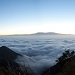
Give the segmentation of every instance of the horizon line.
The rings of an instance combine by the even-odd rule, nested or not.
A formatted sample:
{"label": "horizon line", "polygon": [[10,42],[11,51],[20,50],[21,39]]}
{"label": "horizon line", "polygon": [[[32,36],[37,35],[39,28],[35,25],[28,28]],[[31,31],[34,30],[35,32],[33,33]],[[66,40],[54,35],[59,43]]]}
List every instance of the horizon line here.
{"label": "horizon line", "polygon": [[21,34],[1,34],[0,36],[12,36],[23,35],[30,35],[40,33],[53,33],[66,35],[75,35],[75,34],[66,33],[62,33],[52,32],[37,32],[33,33],[27,33],[23,34],[25,33]]}

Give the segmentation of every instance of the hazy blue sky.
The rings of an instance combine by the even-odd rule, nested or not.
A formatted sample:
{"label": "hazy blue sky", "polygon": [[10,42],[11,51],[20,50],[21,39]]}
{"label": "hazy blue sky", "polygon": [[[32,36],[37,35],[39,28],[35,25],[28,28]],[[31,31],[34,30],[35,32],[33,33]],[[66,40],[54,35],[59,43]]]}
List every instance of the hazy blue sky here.
{"label": "hazy blue sky", "polygon": [[64,33],[75,34],[75,0],[0,0],[0,35],[9,34],[27,34],[39,32],[51,32]]}

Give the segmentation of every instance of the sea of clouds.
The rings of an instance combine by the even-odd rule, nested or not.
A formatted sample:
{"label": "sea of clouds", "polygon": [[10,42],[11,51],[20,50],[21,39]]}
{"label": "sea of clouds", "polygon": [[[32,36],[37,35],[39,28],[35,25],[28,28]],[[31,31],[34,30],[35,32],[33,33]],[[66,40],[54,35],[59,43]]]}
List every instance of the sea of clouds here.
{"label": "sea of clouds", "polygon": [[75,36],[71,35],[53,35],[49,36],[45,35],[46,36],[42,35],[43,36],[39,35],[38,36],[36,35],[31,35],[29,36],[0,36],[0,46],[6,46],[13,50],[14,51],[23,55],[24,57],[25,58],[18,57],[18,59],[16,61],[21,64],[21,63],[25,65],[28,65],[37,75],[41,75],[39,74],[44,70],[48,68],[56,63],[55,60],[59,57],[60,57],[62,53],[63,53],[65,49],[68,49],[75,50]]}

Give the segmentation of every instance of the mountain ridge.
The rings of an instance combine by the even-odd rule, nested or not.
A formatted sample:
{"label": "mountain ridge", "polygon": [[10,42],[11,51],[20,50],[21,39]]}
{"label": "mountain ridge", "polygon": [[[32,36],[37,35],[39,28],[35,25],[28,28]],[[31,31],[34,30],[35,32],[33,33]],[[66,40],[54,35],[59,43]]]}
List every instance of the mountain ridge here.
{"label": "mountain ridge", "polygon": [[52,32],[36,32],[38,33],[26,34],[18,34],[6,35],[3,36],[24,36],[37,35],[64,35],[64,34]]}
{"label": "mountain ridge", "polygon": [[34,35],[53,35],[58,34],[60,33],[50,32],[38,32],[33,34]]}

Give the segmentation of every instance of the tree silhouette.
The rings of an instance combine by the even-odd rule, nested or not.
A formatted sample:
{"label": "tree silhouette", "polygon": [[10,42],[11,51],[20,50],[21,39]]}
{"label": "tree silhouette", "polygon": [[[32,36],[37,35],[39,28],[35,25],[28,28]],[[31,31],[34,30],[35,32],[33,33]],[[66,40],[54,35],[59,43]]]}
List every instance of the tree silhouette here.
{"label": "tree silhouette", "polygon": [[74,56],[75,54],[75,52],[70,50],[69,48],[68,50],[64,50],[66,51],[62,54],[62,56],[58,58],[59,59],[55,61],[57,62],[62,62],[62,61]]}

